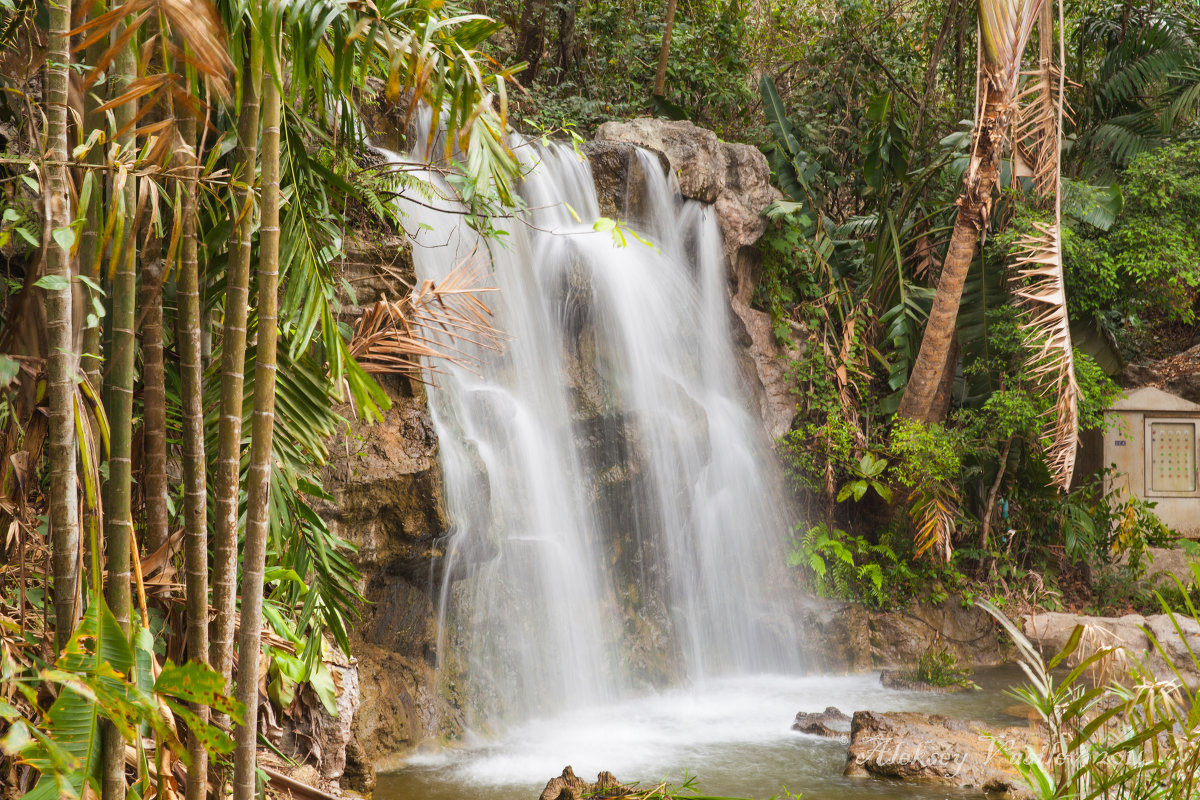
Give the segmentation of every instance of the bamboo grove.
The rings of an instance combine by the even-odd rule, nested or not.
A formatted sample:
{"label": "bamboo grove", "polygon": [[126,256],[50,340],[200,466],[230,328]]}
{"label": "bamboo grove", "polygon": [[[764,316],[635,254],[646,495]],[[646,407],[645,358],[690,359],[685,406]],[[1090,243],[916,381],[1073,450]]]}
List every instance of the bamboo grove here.
{"label": "bamboo grove", "polygon": [[334,408],[368,421],[380,419],[389,402],[371,373],[420,374],[419,360],[449,353],[418,332],[423,324],[488,337],[488,308],[472,296],[466,269],[399,302],[370,307],[352,330],[335,270],[356,208],[398,226],[391,198],[412,188],[403,173],[360,167],[370,148],[359,105],[381,103],[407,124],[421,103],[437,110],[431,124],[446,130],[447,155],[462,159],[462,183],[482,217],[510,200],[516,162],[506,146],[506,72],[478,50],[498,26],[483,16],[451,13],[439,0],[232,0],[138,0],[67,3],[1,2],[0,247],[8,288],[0,337],[2,397],[0,624],[0,782],[20,796],[185,797],[196,800],[229,787],[240,800],[256,795],[260,657],[264,652],[274,692],[286,694],[307,682],[329,706],[334,689],[322,657],[330,646],[349,649],[347,630],[360,600],[344,546],[315,513],[328,438],[346,423]]}

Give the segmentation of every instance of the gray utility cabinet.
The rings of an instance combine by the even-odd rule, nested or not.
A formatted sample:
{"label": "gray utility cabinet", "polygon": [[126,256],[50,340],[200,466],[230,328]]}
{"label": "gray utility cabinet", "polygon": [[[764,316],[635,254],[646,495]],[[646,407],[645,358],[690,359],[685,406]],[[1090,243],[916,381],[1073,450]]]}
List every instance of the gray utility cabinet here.
{"label": "gray utility cabinet", "polygon": [[1109,488],[1122,488],[1132,495],[1157,503],[1156,512],[1162,521],[1189,538],[1200,538],[1200,405],[1154,387],[1143,387],[1133,391],[1105,413],[1109,428],[1104,437],[1104,463],[1115,465],[1117,472]]}

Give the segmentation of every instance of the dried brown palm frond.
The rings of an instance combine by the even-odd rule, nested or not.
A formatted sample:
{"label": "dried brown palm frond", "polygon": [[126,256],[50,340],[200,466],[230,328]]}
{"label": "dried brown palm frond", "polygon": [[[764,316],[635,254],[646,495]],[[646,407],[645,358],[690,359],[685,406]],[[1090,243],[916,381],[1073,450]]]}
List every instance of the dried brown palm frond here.
{"label": "dried brown palm frond", "polygon": [[1060,229],[1057,224],[1035,224],[1035,232],[1018,242],[1019,254],[1012,265],[1014,294],[1030,313],[1025,329],[1032,345],[1027,363],[1034,378],[1046,392],[1053,392],[1056,399],[1042,433],[1042,443],[1055,484],[1065,489],[1069,487],[1074,468],[1077,440],[1077,406],[1078,388],[1075,377],[1073,352],[1063,276]]}
{"label": "dried brown palm frond", "polygon": [[[1027,171],[1019,172],[1032,178],[1036,192],[1041,198],[1053,198],[1057,190],[1060,161],[1060,87],[1063,77],[1059,65],[1044,62],[1038,70],[1027,73],[1031,81],[1017,97],[1018,110],[1014,118],[1012,140],[1015,157],[1027,167]],[[1061,108],[1062,116],[1069,119],[1068,108]]]}
{"label": "dried brown palm frond", "polygon": [[85,92],[103,75],[108,74],[119,53],[129,47],[140,29],[149,22],[155,32],[144,37],[137,60],[144,65],[152,63],[156,54],[162,53],[166,68],[159,72],[141,74],[96,110],[102,112],[133,102],[139,104],[136,114],[115,136],[119,136],[157,109],[166,119],[136,131],[140,136],[165,130],[178,112],[198,114],[200,105],[186,88],[185,67],[190,67],[206,80],[209,91],[222,100],[230,98],[232,61],[227,51],[223,23],[209,0],[129,0],[78,26],[69,35],[82,37],[74,50],[79,51],[95,45],[110,44],[91,64],[82,86]]}
{"label": "dried brown palm frond", "polygon": [[952,537],[955,527],[955,519],[957,512],[957,498],[954,488],[948,484],[943,484],[932,491],[916,490],[909,497],[910,502],[909,515],[915,527],[914,539],[915,553],[918,557],[930,551],[948,564],[952,554]]}
{"label": "dried brown palm frond", "polygon": [[477,365],[480,351],[498,351],[505,336],[491,324],[492,310],[478,298],[478,294],[497,290],[480,286],[481,274],[469,258],[460,264],[439,282],[427,281],[400,300],[392,301],[385,297],[365,309],[355,324],[349,350],[360,366],[369,373],[402,374],[425,382],[425,372],[440,371],[430,363],[440,359],[471,370]]}

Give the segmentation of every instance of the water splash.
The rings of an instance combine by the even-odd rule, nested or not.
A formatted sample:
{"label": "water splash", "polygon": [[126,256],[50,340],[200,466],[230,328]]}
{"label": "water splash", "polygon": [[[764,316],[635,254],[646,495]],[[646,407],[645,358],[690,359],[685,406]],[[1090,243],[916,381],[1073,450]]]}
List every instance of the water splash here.
{"label": "water splash", "polygon": [[473,253],[490,259],[497,327],[512,337],[502,354],[482,354],[480,374],[452,366],[430,391],[453,529],[448,545],[442,599],[444,641],[474,692],[475,724],[520,719],[561,707],[605,706],[641,688],[725,675],[796,669],[802,660],[783,575],[785,525],[770,459],[735,364],[720,234],[710,209],[682,198],[651,155],[639,152],[640,218],[631,221],[651,246],[630,235],[623,246],[592,226],[601,211],[589,165],[567,146],[522,146],[526,175],[520,191],[529,208],[523,219],[501,222],[502,244],[482,242],[449,200],[405,206],[419,279],[437,279]]}

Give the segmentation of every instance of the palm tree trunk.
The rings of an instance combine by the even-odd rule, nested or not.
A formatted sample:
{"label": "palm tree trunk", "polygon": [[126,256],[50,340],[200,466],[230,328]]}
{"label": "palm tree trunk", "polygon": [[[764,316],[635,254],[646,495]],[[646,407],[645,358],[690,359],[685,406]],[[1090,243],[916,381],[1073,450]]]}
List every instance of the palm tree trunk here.
{"label": "palm tree trunk", "polygon": [[[195,174],[198,164],[194,160],[188,165],[192,172],[183,193],[184,205],[180,266],[177,282],[178,311],[176,340],[179,352],[182,390],[184,512],[184,546],[187,635],[187,652],[190,660],[209,663],[208,621],[208,578],[207,499],[201,347],[201,309],[199,285]],[[207,793],[207,755],[202,738],[191,731],[187,745],[193,762],[187,773],[186,800],[204,800]],[[185,142],[195,147],[195,120],[185,113],[179,130]],[[203,726],[208,723],[209,708],[200,704],[193,709]]]}
{"label": "palm tree trunk", "polygon": [[974,132],[972,154],[957,203],[958,213],[930,315],[919,352],[897,413],[899,417],[931,424],[940,420],[937,398],[939,385],[945,372],[956,335],[956,322],[964,283],[981,238],[986,229],[992,193],[999,175],[999,161],[1008,124],[1007,93],[997,89],[985,78],[985,100],[982,114]]}
{"label": "palm tree trunk", "polygon": [[265,555],[268,533],[275,390],[278,299],[279,211],[280,195],[279,184],[281,105],[277,75],[269,75],[264,78],[261,197],[262,214],[258,276],[258,317],[251,458],[248,480],[247,523],[243,561],[241,621],[237,698],[246,708],[246,724],[237,730],[235,755],[234,800],[253,800],[254,794],[260,645]]}
{"label": "palm tree trunk", "polygon": [[76,370],[76,356],[73,350],[73,311],[69,246],[62,246],[52,233],[70,224],[73,216],[65,166],[68,157],[67,134],[70,4],[53,3],[48,5],[49,23],[46,76],[46,108],[48,151],[53,164],[46,167],[45,228],[48,275],[60,278],[60,288],[45,289],[49,353],[47,358],[49,419],[48,446],[50,485],[50,520],[52,535],[56,645],[59,652],[74,628],[78,587],[79,530],[74,417],[74,377]]}
{"label": "palm tree trunk", "polygon": [[141,333],[143,364],[143,457],[145,510],[146,518],[145,542],[150,551],[155,551],[166,542],[168,534],[168,484],[166,470],[166,412],[165,379],[163,356],[163,319],[162,284],[165,268],[160,258],[147,256],[141,289],[142,324]]}
{"label": "palm tree trunk", "polygon": [[[105,384],[104,404],[111,429],[109,471],[103,493],[106,571],[107,575],[106,600],[122,629],[128,632],[131,618],[130,553],[132,539],[131,486],[132,401],[135,354],[134,324],[136,289],[136,239],[137,213],[136,180],[129,175],[122,185],[114,183],[112,203],[123,203],[124,235],[113,247],[115,266],[112,288],[111,340]],[[124,800],[126,788],[124,773],[124,742],[113,727],[105,727],[102,794],[104,800]],[[130,124],[136,112],[136,102],[127,102],[114,109],[116,127],[130,129],[118,139],[124,159],[134,152],[134,135]],[[120,94],[133,79],[137,64],[131,44],[116,57],[114,67],[116,82],[113,94]]]}
{"label": "palm tree trunk", "polygon": [[[80,273],[86,275],[98,285],[101,280],[99,242],[102,217],[103,172],[96,172],[96,192],[87,208],[80,236],[80,243],[78,253]],[[100,356],[101,320],[97,319],[95,324],[84,328],[81,367],[92,386],[98,391],[101,385],[101,360]],[[104,128],[105,124],[104,116],[95,111],[99,104],[94,91],[86,92],[83,99],[85,111],[82,140],[86,141],[93,130]],[[84,56],[87,65],[97,64],[105,48],[104,40],[99,40],[86,49]],[[97,143],[86,156],[86,164],[100,165],[105,147]],[[93,12],[104,13],[103,4],[96,2]],[[91,312],[91,302],[87,302],[85,315]],[[84,294],[92,298],[92,291],[89,287]]]}
{"label": "palm tree trunk", "polygon": [[[210,662],[223,676],[227,685],[231,686],[236,609],[237,557],[244,370],[248,308],[249,267],[254,227],[253,205],[259,126],[258,85],[262,77],[262,43],[258,36],[249,35],[247,41],[249,54],[243,66],[238,128],[240,172],[236,177],[244,186],[237,194],[236,246],[230,254],[225,295],[225,319],[222,343],[221,393],[217,458],[214,490],[216,515],[214,536],[213,601],[215,616],[210,646]],[[217,722],[227,724],[221,716]]]}

